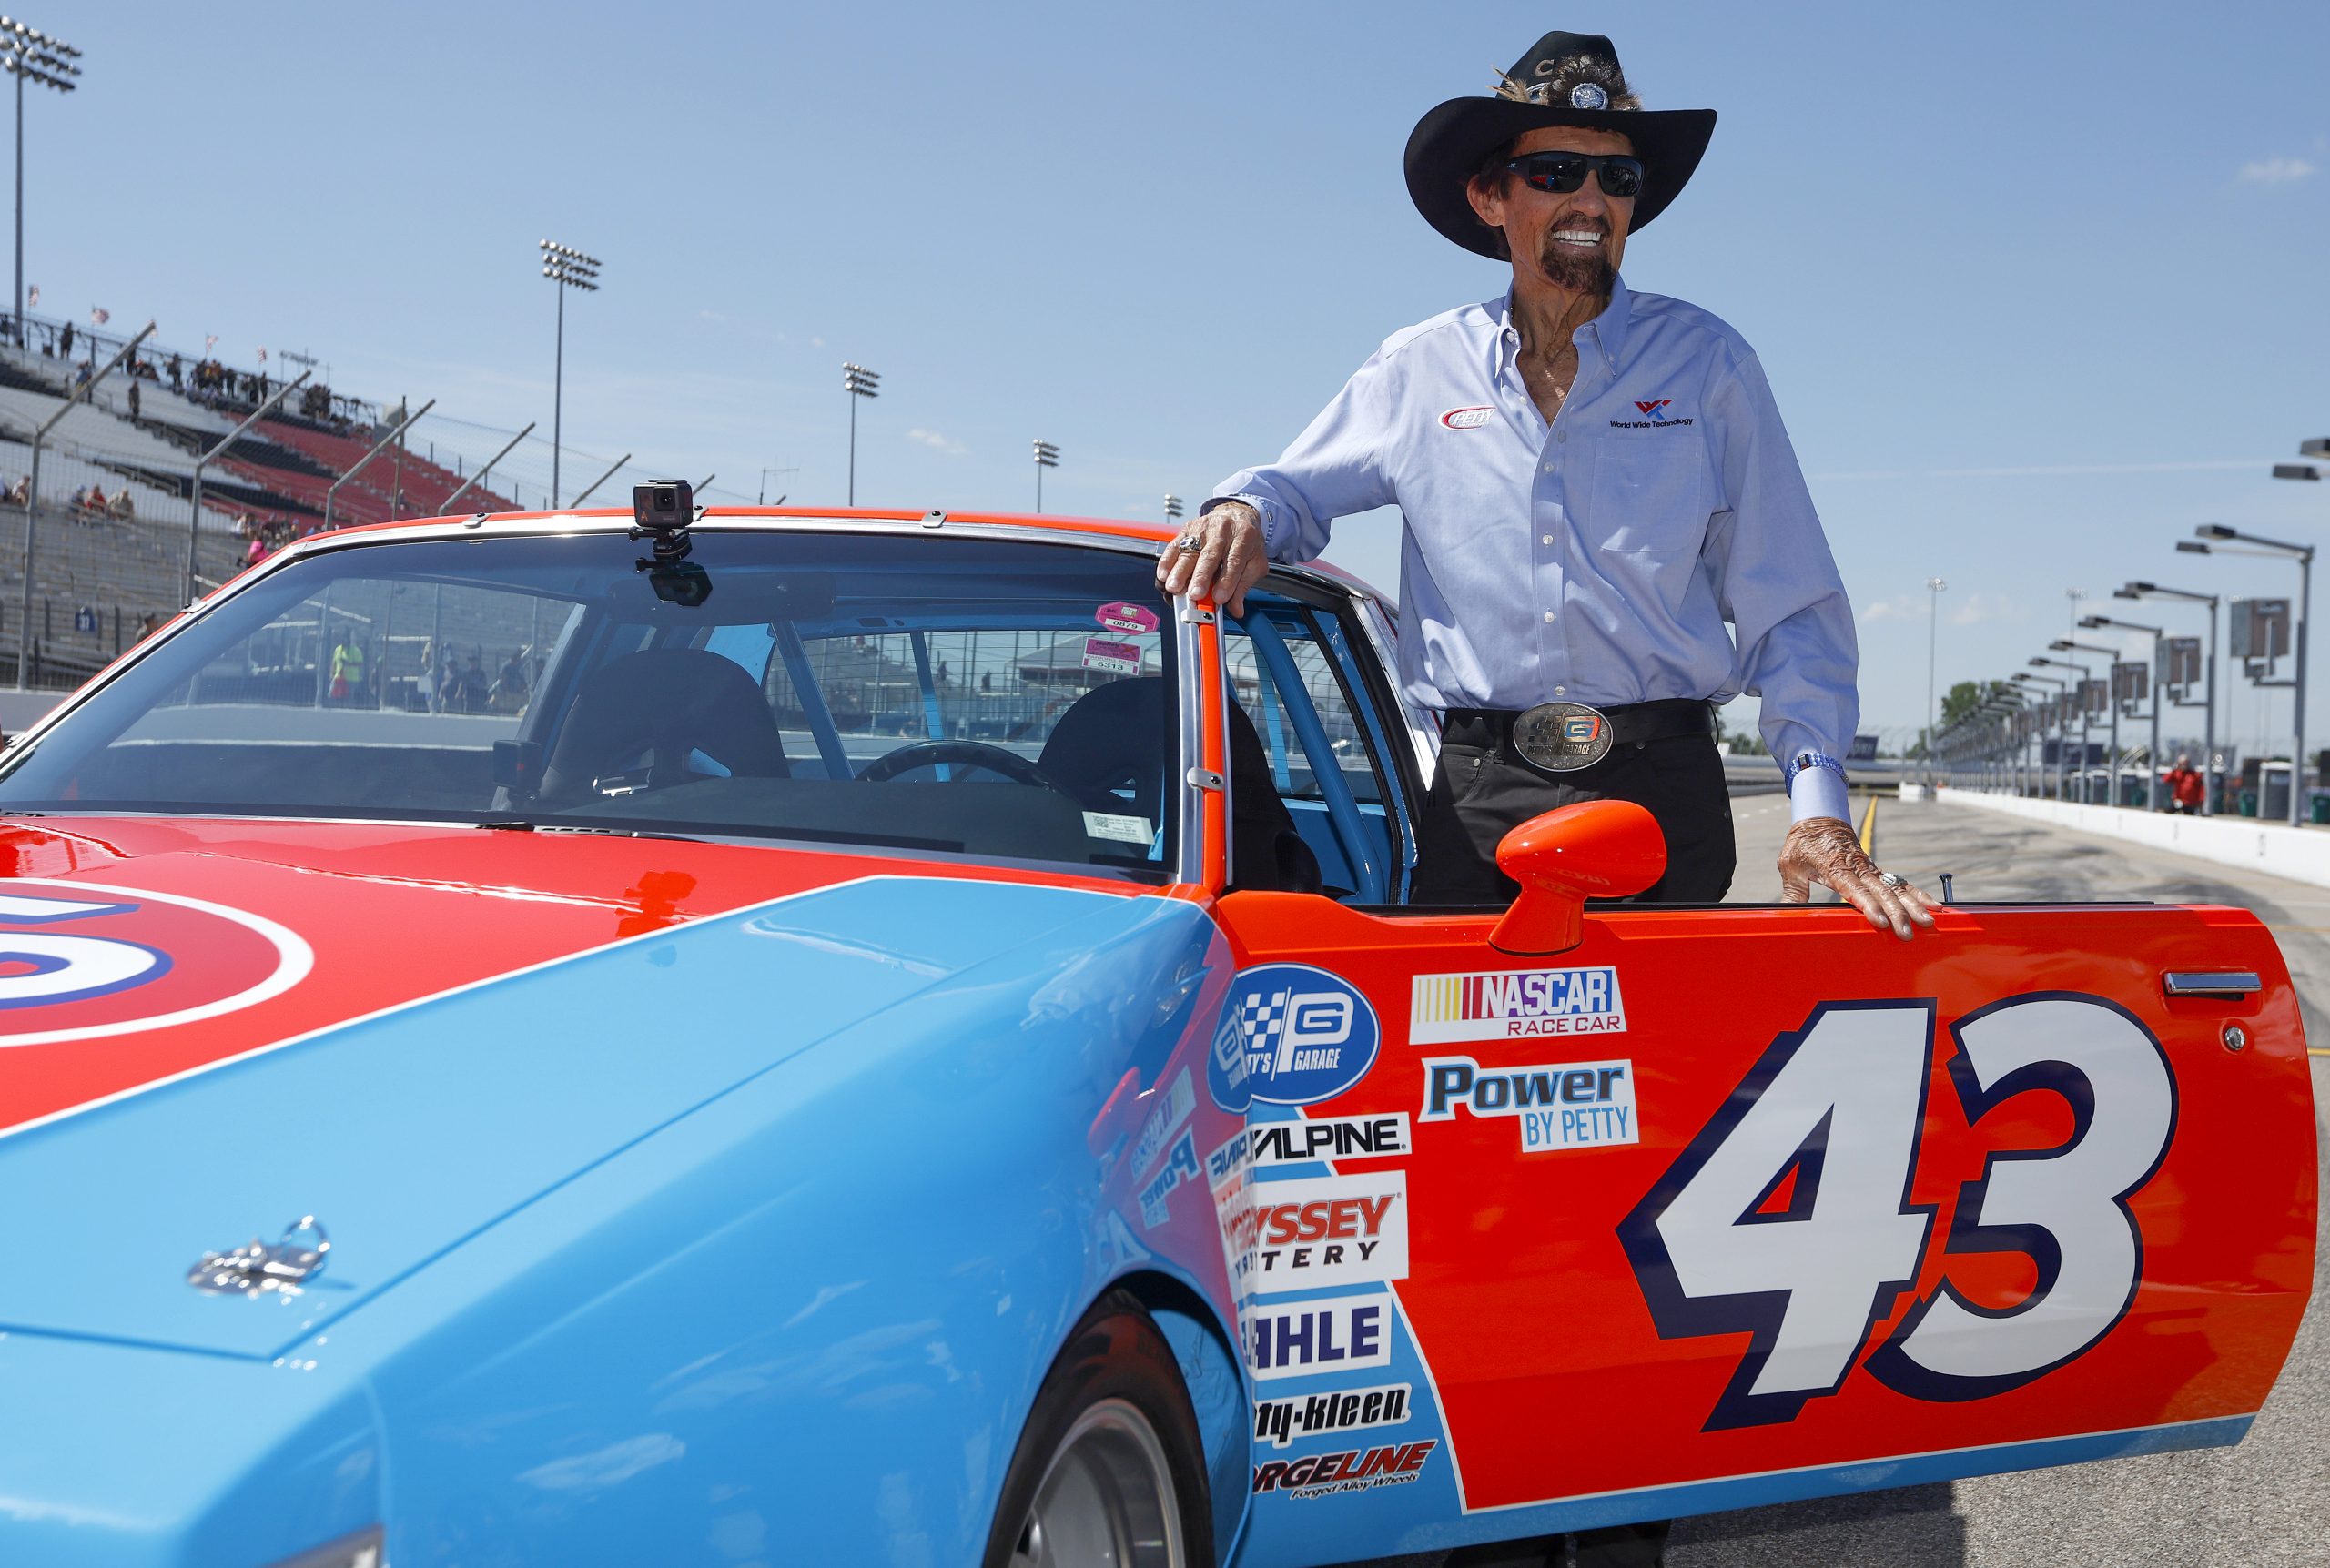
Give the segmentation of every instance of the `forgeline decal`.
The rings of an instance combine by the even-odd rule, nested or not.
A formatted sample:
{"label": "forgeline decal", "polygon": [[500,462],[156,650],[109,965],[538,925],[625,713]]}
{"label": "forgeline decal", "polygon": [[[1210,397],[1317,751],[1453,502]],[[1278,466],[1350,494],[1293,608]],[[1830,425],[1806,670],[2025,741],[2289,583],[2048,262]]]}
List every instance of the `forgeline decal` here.
{"label": "forgeline decal", "polygon": [[1184,1134],[1174,1146],[1163,1168],[1139,1193],[1145,1228],[1153,1229],[1164,1223],[1168,1217],[1168,1199],[1185,1179],[1193,1182],[1200,1178],[1195,1149],[1194,1136],[1192,1132]]}
{"label": "forgeline decal", "polygon": [[1311,1438],[1403,1423],[1411,1413],[1412,1384],[1401,1383],[1258,1401],[1255,1407],[1254,1441],[1282,1448],[1298,1438]]}
{"label": "forgeline decal", "polygon": [[1194,1112],[1195,1098],[1190,1072],[1185,1067],[1171,1081],[1162,1100],[1146,1120],[1130,1151],[1130,1168],[1136,1175],[1146,1174],[1164,1149],[1173,1132]]}
{"label": "forgeline decal", "polygon": [[1209,1057],[1209,1087],[1221,1108],[1241,1114],[1254,1102],[1295,1106],[1327,1099],[1352,1088],[1365,1077],[1377,1054],[1381,1033],[1375,1013],[1363,996],[1340,976],[1309,966],[1277,963],[1241,972],[1233,986]]}
{"label": "forgeline decal", "polygon": [[1424,1104],[1418,1119],[1426,1122],[1453,1120],[1460,1108],[1476,1118],[1510,1117],[1518,1122],[1520,1151],[1527,1153],[1639,1142],[1639,1129],[1631,1061],[1620,1060],[1484,1068],[1469,1057],[1425,1058]]}
{"label": "forgeline decal", "polygon": [[1225,1216],[1225,1229],[1238,1261],[1232,1268],[1233,1283],[1269,1293],[1403,1279],[1408,1272],[1408,1231],[1404,1170],[1364,1174],[1252,1183],[1244,1189],[1248,1202]]}
{"label": "forgeline decal", "polygon": [[1255,1467],[1252,1488],[1254,1493],[1279,1492],[1302,1498],[1403,1484],[1414,1481],[1438,1442],[1427,1439],[1409,1443],[1308,1456],[1292,1461],[1271,1461]]}
{"label": "forgeline decal", "polygon": [[1617,972],[1613,966],[1418,976],[1413,980],[1410,1043],[1423,1045],[1624,1031],[1626,1026]]}
{"label": "forgeline decal", "polygon": [[1390,1296],[1378,1294],[1322,1298],[1284,1304],[1248,1306],[1241,1314],[1241,1330],[1249,1369],[1257,1380],[1371,1369],[1389,1365]]}
{"label": "forgeline decal", "polygon": [[1409,1118],[1405,1112],[1373,1115],[1356,1115],[1258,1123],[1239,1131],[1208,1154],[1207,1171],[1210,1187],[1219,1189],[1236,1179],[1244,1168],[1293,1163],[1411,1154]]}

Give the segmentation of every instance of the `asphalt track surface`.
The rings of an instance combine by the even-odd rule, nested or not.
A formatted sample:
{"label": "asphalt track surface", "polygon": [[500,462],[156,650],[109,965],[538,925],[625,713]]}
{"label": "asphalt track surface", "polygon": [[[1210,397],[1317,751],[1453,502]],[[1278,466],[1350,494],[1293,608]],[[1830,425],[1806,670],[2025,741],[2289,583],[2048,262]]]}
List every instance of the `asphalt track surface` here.
{"label": "asphalt track surface", "polygon": [[[1668,1568],[2116,1568],[2122,1564],[2197,1563],[2217,1568],[2330,1564],[2330,1324],[2317,1265],[2316,1298],[2272,1397],[2241,1446],[2093,1463],[1697,1517],[1677,1522],[1666,1560]],[[2330,1047],[2330,889],[2183,858],[1969,807],[1884,799],[1879,804],[1873,841],[1880,863],[1931,889],[1948,870],[1960,896],[1981,899],[2217,902],[2251,908],[2274,930],[2299,989],[2310,1043]],[[1788,820],[1784,798],[1774,795],[1735,802],[1740,866],[1731,895],[1738,901],[1777,898],[1776,854]],[[2313,1057],[2318,1161],[2330,1140],[2322,1108],[2330,1103],[2330,1057]],[[1369,1568],[1440,1568],[1442,1553],[1383,1560]]]}

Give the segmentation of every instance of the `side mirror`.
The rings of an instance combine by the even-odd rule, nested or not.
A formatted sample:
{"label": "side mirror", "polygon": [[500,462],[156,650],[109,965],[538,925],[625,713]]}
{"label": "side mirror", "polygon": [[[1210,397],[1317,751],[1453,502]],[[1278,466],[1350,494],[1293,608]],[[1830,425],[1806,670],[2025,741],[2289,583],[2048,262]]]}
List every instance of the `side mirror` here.
{"label": "side mirror", "polygon": [[1583,907],[1587,897],[1620,898],[1646,890],[1663,875],[1667,858],[1663,835],[1649,810],[1631,802],[1606,800],[1579,803],[1538,815],[1513,829],[1500,842],[1496,857],[1499,868],[1521,885],[1520,894],[1492,932],[1489,944],[1499,951],[1517,956],[1565,952],[1583,941]]}

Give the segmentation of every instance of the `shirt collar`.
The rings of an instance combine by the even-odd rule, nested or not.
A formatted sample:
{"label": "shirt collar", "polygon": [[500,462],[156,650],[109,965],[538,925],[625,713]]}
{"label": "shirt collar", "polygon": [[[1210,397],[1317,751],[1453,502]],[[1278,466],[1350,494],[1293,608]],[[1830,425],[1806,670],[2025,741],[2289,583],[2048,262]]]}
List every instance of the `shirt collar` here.
{"label": "shirt collar", "polygon": [[[1589,336],[1602,354],[1606,369],[1615,376],[1625,349],[1631,319],[1631,294],[1620,277],[1614,279],[1612,294],[1605,310],[1579,329],[1578,338],[1581,341]],[[1520,336],[1513,322],[1513,295],[1510,289],[1490,307],[1497,323],[1502,360],[1508,365],[1516,360]]]}

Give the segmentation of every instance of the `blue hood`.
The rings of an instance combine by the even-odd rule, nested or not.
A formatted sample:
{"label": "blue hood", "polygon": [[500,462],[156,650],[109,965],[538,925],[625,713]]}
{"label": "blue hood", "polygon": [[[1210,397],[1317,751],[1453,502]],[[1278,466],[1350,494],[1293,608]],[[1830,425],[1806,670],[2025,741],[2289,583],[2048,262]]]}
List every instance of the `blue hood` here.
{"label": "blue hood", "polygon": [[[1008,883],[874,876],[647,936],[400,1009],[0,1139],[0,1191],[9,1194],[11,1255],[41,1264],[0,1272],[0,1331],[58,1334],[268,1359],[521,1207],[836,1031],[1069,924],[1109,929],[1153,913],[1153,899]],[[277,1235],[302,1214],[317,1216],[335,1243],[324,1271],[298,1297],[208,1296],[185,1282],[202,1253]]]}

